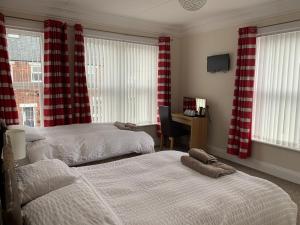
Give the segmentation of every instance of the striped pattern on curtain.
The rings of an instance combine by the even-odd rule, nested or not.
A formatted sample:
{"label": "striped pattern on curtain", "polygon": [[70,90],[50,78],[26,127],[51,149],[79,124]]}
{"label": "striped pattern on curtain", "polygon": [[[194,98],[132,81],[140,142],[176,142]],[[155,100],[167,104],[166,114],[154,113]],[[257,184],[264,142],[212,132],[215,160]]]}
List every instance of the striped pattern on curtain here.
{"label": "striped pattern on curtain", "polygon": [[257,29],[256,27],[247,27],[245,28],[240,28],[239,31],[238,50],[238,54],[236,74],[234,96],[231,123],[229,133],[228,145],[227,152],[230,154],[237,155],[241,158],[248,158],[251,154],[251,137],[252,117],[253,95],[255,68],[256,41]]}
{"label": "striped pattern on curtain", "polygon": [[67,30],[67,25],[59,21],[51,20],[46,20],[44,23],[44,127],[71,124],[72,122],[71,94],[70,87],[69,62],[68,56],[67,35],[66,28]]}
{"label": "striped pattern on curtain", "polygon": [[74,29],[75,34],[74,55],[74,116],[73,123],[90,123],[91,119],[89,99],[87,85],[85,67],[85,60],[84,55],[85,53],[84,46],[83,27],[79,24],[75,24]]}
{"label": "striped pattern on curtain", "polygon": [[157,114],[157,131],[160,136],[161,131],[160,127],[159,106],[170,106],[171,104],[171,71],[170,56],[171,58],[170,51],[170,37],[159,37],[159,41],[158,39],[159,44],[158,65],[158,88],[157,103],[158,107]]}
{"label": "striped pattern on curtain", "polygon": [[4,15],[0,14],[0,118],[4,120],[7,125],[19,124],[18,115],[16,104],[14,90],[13,90],[11,74],[8,56],[7,46],[6,31],[4,19]]}

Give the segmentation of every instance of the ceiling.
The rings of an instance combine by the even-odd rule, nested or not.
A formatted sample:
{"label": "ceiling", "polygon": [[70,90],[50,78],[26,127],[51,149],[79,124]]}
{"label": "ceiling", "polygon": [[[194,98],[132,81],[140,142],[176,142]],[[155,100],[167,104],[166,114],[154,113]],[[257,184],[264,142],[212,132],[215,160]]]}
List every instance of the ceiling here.
{"label": "ceiling", "polygon": [[179,5],[178,0],[25,0],[0,0],[0,9],[5,10],[21,11],[24,13],[42,13],[56,16],[66,15],[76,19],[89,18],[94,21],[98,20],[104,22],[103,15],[105,15],[108,23],[117,19],[130,23],[132,19],[150,23],[161,24],[167,26],[176,27],[182,29],[188,27],[192,24],[198,23],[202,24],[217,18],[220,20],[223,18],[238,15],[242,16],[244,12],[255,17],[258,13],[265,14],[272,9],[272,13],[277,13],[294,10],[300,10],[300,0],[208,0],[206,5],[198,11],[194,12],[190,12],[185,10]]}

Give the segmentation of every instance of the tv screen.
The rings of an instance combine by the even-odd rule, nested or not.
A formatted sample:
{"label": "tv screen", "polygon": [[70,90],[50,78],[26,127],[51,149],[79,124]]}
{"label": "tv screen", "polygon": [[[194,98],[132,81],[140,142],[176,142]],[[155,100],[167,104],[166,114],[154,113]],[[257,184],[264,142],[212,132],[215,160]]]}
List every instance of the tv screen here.
{"label": "tv screen", "polygon": [[225,72],[229,71],[230,67],[230,58],[229,54],[223,54],[221,55],[208,56],[207,59],[207,72],[211,72],[213,73],[223,71],[221,72]]}

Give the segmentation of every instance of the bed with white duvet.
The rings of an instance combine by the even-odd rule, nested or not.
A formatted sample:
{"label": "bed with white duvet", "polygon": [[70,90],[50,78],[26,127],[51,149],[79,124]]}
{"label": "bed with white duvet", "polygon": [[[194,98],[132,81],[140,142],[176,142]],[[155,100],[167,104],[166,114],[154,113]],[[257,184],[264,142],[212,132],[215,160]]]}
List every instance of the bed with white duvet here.
{"label": "bed with white duvet", "polygon": [[78,124],[41,128],[26,128],[27,135],[33,137],[37,136],[37,141],[27,143],[27,157],[31,163],[48,158],[48,159],[55,158],[63,161],[70,166],[78,165],[133,153],[144,154],[154,152],[154,142],[152,137],[145,132],[141,131],[137,131],[121,130],[117,128],[112,124],[100,123],[93,123],[91,124]]}
{"label": "bed with white duvet", "polygon": [[22,213],[26,225],[42,225],[59,224],[112,225],[222,225],[296,225],[297,206],[283,190],[271,182],[239,172],[216,179],[210,178],[200,174],[180,164],[180,158],[184,153],[173,151],[164,151],[98,165],[69,169],[75,173],[77,178],[75,182],[50,192],[32,200],[23,206]]}

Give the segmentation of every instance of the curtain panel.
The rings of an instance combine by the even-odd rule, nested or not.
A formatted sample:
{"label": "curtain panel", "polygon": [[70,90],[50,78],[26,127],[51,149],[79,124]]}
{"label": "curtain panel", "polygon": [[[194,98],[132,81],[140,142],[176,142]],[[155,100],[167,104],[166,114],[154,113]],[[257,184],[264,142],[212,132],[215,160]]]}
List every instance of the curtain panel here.
{"label": "curtain panel", "polygon": [[157,114],[157,132],[159,136],[161,134],[161,130],[159,112],[159,106],[171,106],[171,70],[170,65],[171,67],[170,61],[171,57],[170,52],[170,37],[159,37],[158,44],[159,44],[158,65],[158,88],[157,103],[158,107]]}
{"label": "curtain panel", "polygon": [[67,25],[59,21],[51,20],[46,20],[44,23],[44,126],[47,127],[51,126],[71,124],[72,120],[71,93],[70,86],[69,63],[67,40]]}
{"label": "curtain panel", "polygon": [[233,105],[232,113],[231,126],[230,124],[228,143],[227,152],[230,154],[237,155],[241,158],[246,158],[251,156],[251,139],[252,117],[253,97],[255,66],[256,44],[257,27],[246,27],[239,29],[238,52],[236,75]]}
{"label": "curtain panel", "polygon": [[90,123],[91,121],[90,105],[89,100],[87,84],[86,76],[85,63],[85,53],[84,44],[83,27],[79,24],[75,24],[74,27],[75,38],[74,47],[74,116],[73,123]]}
{"label": "curtain panel", "polygon": [[1,13],[0,16],[0,118],[4,120],[7,125],[19,124],[18,115],[16,104],[14,90],[13,90],[11,74],[8,55],[6,34],[5,21],[4,17]]}

